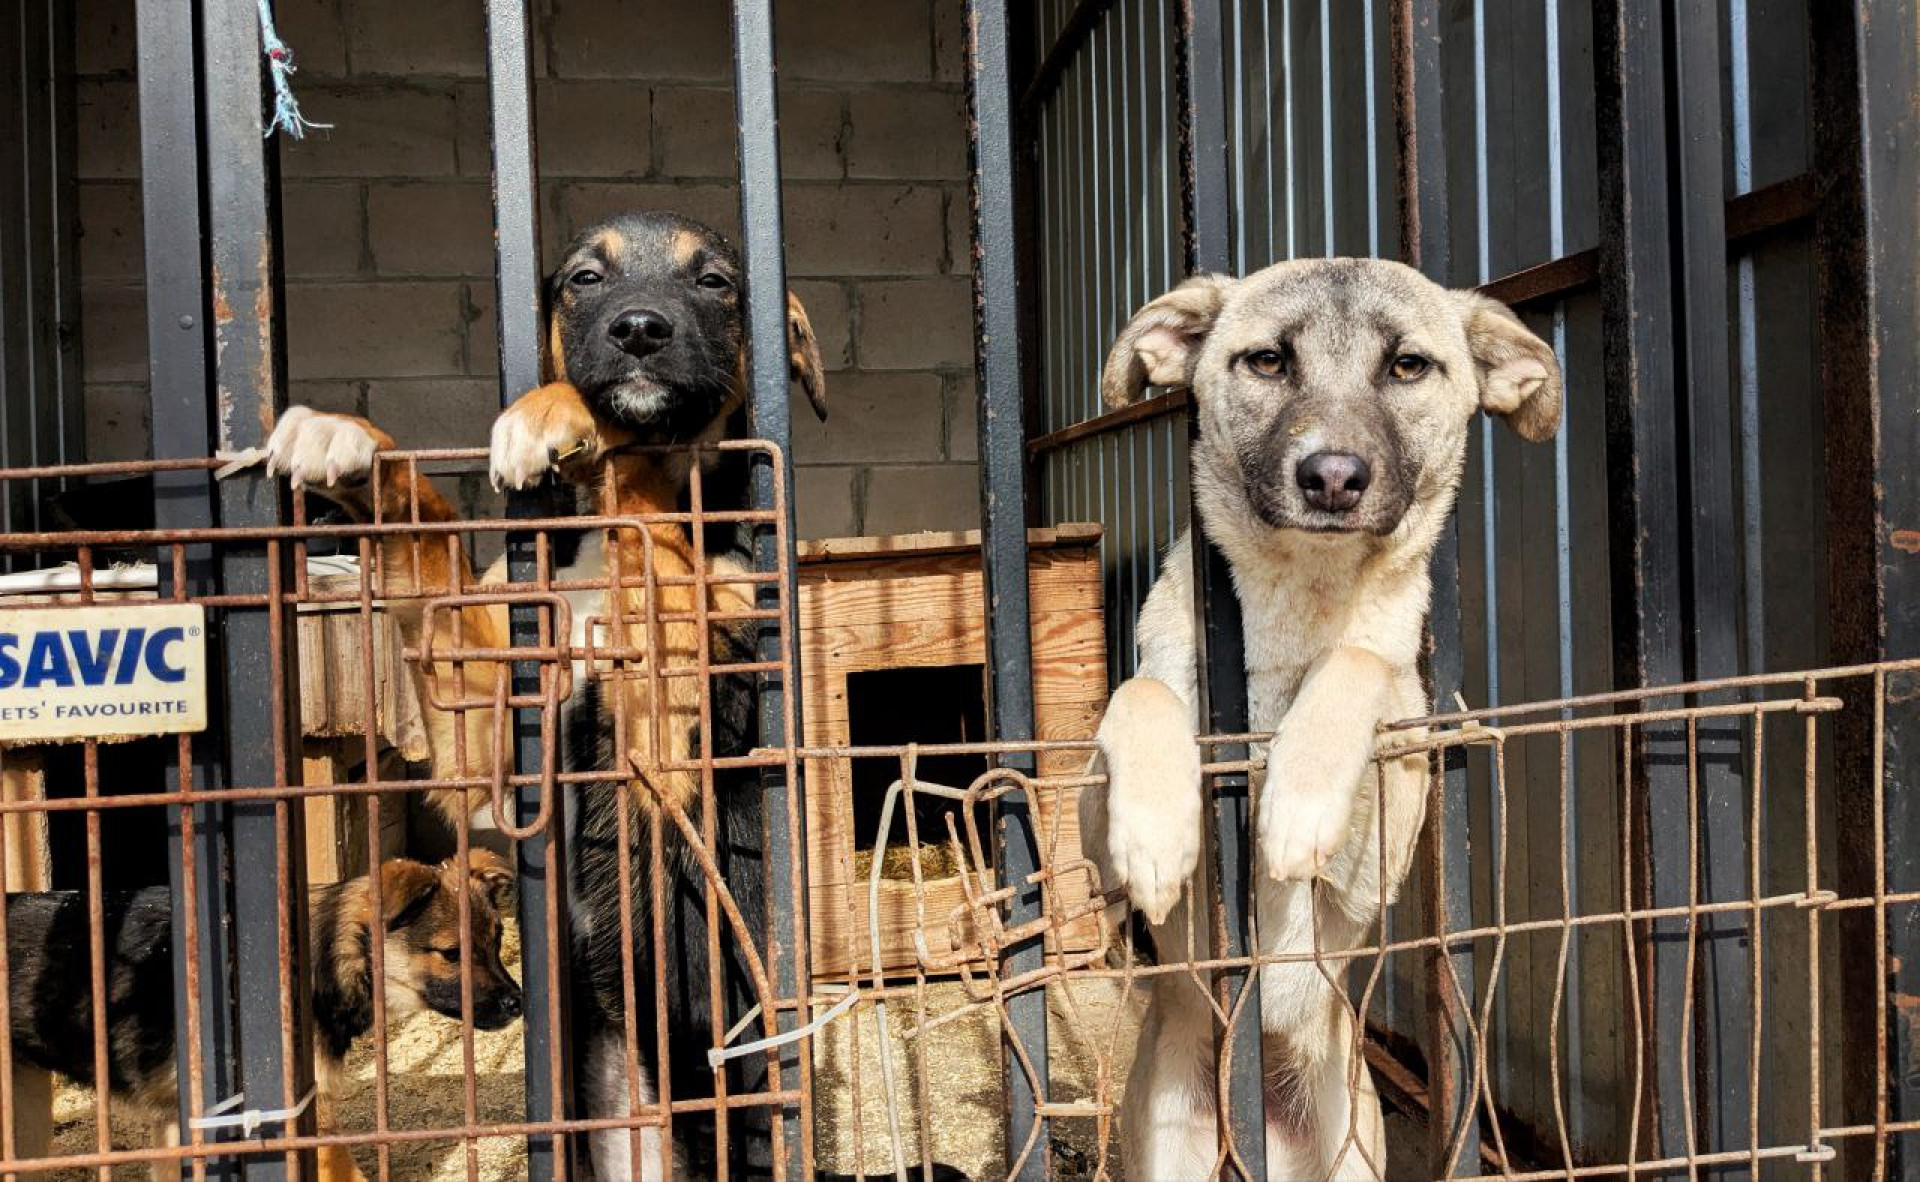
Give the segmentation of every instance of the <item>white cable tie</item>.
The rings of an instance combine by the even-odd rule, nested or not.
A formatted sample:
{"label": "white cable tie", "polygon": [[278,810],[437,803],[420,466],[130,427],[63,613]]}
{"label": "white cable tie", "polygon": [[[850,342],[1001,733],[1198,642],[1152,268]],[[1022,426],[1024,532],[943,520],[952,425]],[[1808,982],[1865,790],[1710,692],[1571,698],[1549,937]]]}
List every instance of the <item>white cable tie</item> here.
{"label": "white cable tie", "polygon": [[296,1106],[277,1110],[248,1109],[237,1112],[230,1111],[244,1102],[245,1093],[241,1092],[214,1106],[206,1115],[190,1120],[189,1127],[196,1130],[208,1130],[239,1127],[244,1139],[252,1139],[262,1124],[291,1122],[303,1114],[315,1098],[317,1086],[311,1088]]}
{"label": "white cable tie", "polygon": [[258,465],[267,459],[269,453],[263,447],[253,447],[237,451],[219,451],[215,453],[214,458],[223,462],[221,467],[214,471],[215,480],[224,480],[237,473]]}
{"label": "white cable tie", "polygon": [[845,997],[813,1020],[793,1030],[737,1046],[713,1048],[708,1051],[709,1068],[717,1069],[724,1061],[795,1042],[809,1037],[841,1016],[860,999],[858,986],[850,987]]}
{"label": "white cable tie", "polygon": [[723,1045],[729,1044],[743,1032],[763,1012],[760,1003],[755,1003],[746,1014],[741,1017],[732,1028],[728,1030],[721,1041]]}

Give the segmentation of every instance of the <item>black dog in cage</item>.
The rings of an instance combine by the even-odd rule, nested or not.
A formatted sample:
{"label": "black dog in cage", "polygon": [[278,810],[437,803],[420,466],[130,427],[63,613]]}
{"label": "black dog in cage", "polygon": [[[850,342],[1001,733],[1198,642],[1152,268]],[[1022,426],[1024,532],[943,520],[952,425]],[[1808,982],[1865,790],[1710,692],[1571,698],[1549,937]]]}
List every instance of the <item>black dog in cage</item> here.
{"label": "black dog in cage", "polygon": [[[745,754],[754,740],[752,679],[711,669],[752,660],[754,584],[742,581],[754,526],[734,521],[689,526],[680,520],[551,536],[554,579],[600,585],[568,592],[574,645],[630,654],[599,670],[576,661],[563,717],[565,769],[622,775],[572,786],[565,811],[571,936],[571,1014],[575,1100],[586,1118],[623,1117],[668,1095],[675,1101],[713,1095],[716,1075],[706,1054],[755,1001],[745,949],[766,933],[760,788],[752,769],[713,770],[702,761]],[[629,519],[687,512],[696,488],[704,511],[746,507],[747,455],[686,446],[745,436],[742,271],[736,251],[712,229],[670,214],[629,214],[588,229],[569,245],[548,281],[547,385],[522,396],[492,427],[490,466],[495,485],[523,489],[557,476],[593,500],[589,510]],[[359,519],[453,521],[453,508],[408,467],[375,460],[394,441],[364,420],[295,408],[282,417],[268,445],[270,468],[333,500]],[[382,541],[382,585],[411,647],[429,637],[439,654],[505,644],[508,610],[498,596],[426,618],[419,599],[469,588],[464,553],[454,560],[443,539],[387,535]],[[735,1172],[753,1176],[770,1170],[769,1106],[747,1104],[729,1112],[724,1148],[712,1113],[676,1116],[671,1148],[649,1126],[636,1141],[620,1129],[592,1133],[590,1166],[597,1177],[709,1176],[723,1150]],[[484,659],[436,660],[426,680],[455,682],[457,704],[431,693],[428,723],[436,777],[472,776],[494,746],[490,705],[506,666]],[[803,308],[787,299],[792,374],[824,418],[823,367]],[[729,1095],[766,1090],[764,1060],[749,1056],[727,1066]],[[453,819],[485,803],[481,791],[436,793],[435,802]],[[507,582],[499,570],[481,577],[483,587]],[[696,621],[713,614],[732,618],[703,629]],[[719,902],[721,882],[732,902],[731,916]]]}
{"label": "black dog in cage", "polygon": [[[311,1000],[318,1106],[324,1132],[330,1132],[331,1097],[343,1090],[348,1050],[375,1026],[372,933],[383,932],[385,1010],[391,1016],[425,1009],[461,1021],[461,944],[472,966],[472,1024],[496,1030],[520,1017],[523,992],[501,961],[501,911],[512,888],[511,870],[496,854],[476,849],[465,867],[450,860],[435,867],[399,857],[381,865],[381,921],[376,924],[369,876],[313,888],[308,903],[315,955]],[[116,1105],[136,1109],[167,1145],[177,1143],[178,1104],[173,959],[173,899],[167,886],[105,892],[101,897],[106,1085]],[[6,900],[9,1036],[17,1058],[91,1086],[97,1080],[89,906],[85,891],[8,893]],[[358,1176],[342,1145],[322,1148],[324,1176]],[[467,935],[461,937],[459,896],[469,895]],[[155,1177],[180,1175],[175,1163],[155,1162]]]}

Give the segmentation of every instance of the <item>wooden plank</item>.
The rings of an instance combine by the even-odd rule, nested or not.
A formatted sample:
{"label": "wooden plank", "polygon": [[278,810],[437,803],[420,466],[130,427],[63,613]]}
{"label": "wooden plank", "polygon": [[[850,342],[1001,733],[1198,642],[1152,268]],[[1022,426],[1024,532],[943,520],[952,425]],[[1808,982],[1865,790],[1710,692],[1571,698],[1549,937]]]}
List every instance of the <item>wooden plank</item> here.
{"label": "wooden plank", "polygon": [[[11,1093],[7,1096],[18,1157],[46,1157],[51,1151],[53,1088],[51,1075],[14,1056]],[[4,842],[6,892],[50,890],[51,857],[45,813],[8,813],[0,830],[0,841]],[[39,749],[0,749],[0,798],[9,803],[46,799],[44,770]]]}
{"label": "wooden plank", "polygon": [[[977,569],[972,573],[951,569],[952,559],[908,559],[888,562],[885,572],[853,574],[837,570],[830,579],[802,578],[801,614],[804,645],[813,628],[830,623],[837,625],[882,625],[912,619],[944,620],[957,606],[979,602],[981,584]],[[1037,555],[1029,582],[1034,600],[1045,602],[1045,609],[1035,608],[1035,616],[1062,611],[1101,609],[1101,584],[1088,576],[1089,564],[1051,561],[1050,555]]]}
{"label": "wooden plank", "polygon": [[[304,736],[362,740],[370,713],[381,743],[401,749],[411,761],[425,760],[429,755],[415,675],[403,655],[403,644],[397,622],[380,606],[374,610],[372,645],[373,707],[365,699],[368,647],[356,603],[302,605],[299,614],[301,726]],[[355,575],[326,575],[311,579],[314,596],[351,594],[357,587]]]}
{"label": "wooden plank", "polygon": [[[8,813],[0,827],[0,838],[5,844],[5,891],[42,891],[51,889],[51,857],[46,814],[38,812]],[[9,803],[46,800],[46,789],[42,752],[34,748],[0,749],[0,798]]]}
{"label": "wooden plank", "polygon": [[[961,531],[927,531],[906,534],[833,538],[802,541],[796,546],[801,564],[819,564],[912,554],[920,555],[969,554],[978,562],[981,540],[980,530]],[[1028,529],[1029,550],[1061,547],[1084,547],[1098,544],[1102,531],[1100,523],[1081,522]]]}
{"label": "wooden plank", "polygon": [[[15,1139],[15,1151],[19,1158],[47,1157],[52,1155],[51,1132],[53,1125],[53,1104],[54,1086],[52,1074],[15,1057],[12,1074],[12,1091],[9,1096]],[[46,1173],[30,1174],[8,1174],[7,1179],[46,1178]]]}
{"label": "wooden plank", "polygon": [[[366,809],[363,796],[315,796],[304,799],[308,879],[311,884],[335,883],[366,872]],[[335,742],[308,740],[303,757],[303,785],[347,783],[352,766]]]}

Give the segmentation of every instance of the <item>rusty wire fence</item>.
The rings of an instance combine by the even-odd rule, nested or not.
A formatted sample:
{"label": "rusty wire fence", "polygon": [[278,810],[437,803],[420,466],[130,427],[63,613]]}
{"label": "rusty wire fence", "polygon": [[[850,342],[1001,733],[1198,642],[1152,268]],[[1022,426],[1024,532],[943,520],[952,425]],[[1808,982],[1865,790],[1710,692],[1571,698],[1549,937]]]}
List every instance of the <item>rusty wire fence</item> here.
{"label": "rusty wire fence", "polygon": [[[1147,998],[1156,988],[1193,989],[1214,1021],[1214,1046],[1232,1046],[1225,1027],[1254,1020],[1253,1007],[1219,1005],[1211,984],[1217,972],[1309,962],[1342,987],[1355,1036],[1351,1056],[1372,1078],[1351,1077],[1350,1099],[1377,1088],[1391,1113],[1383,1162],[1352,1133],[1333,1177],[1884,1176],[1897,1145],[1920,1134],[1920,1123],[1889,1117],[1888,1039],[1902,1038],[1903,999],[1888,997],[1884,934],[1920,906],[1920,885],[1889,878],[1882,777],[1847,781],[1832,771],[1836,727],[1861,726],[1882,751],[1890,713],[1909,711],[1917,661],[1744,678],[1446,714],[1391,724],[1379,738],[1377,769],[1407,755],[1431,757],[1423,789],[1437,802],[1450,752],[1486,761],[1497,796],[1525,775],[1560,779],[1562,834],[1544,854],[1562,866],[1558,891],[1507,894],[1452,928],[1426,894],[1443,876],[1444,812],[1432,807],[1413,875],[1361,944],[1293,954],[1217,955],[1220,904],[1203,911],[1185,946],[1145,957],[1098,916],[1110,893],[1077,847],[1073,797],[1104,786],[1090,768],[1091,744],[1043,744],[1038,776],[992,771],[963,788],[918,781],[919,756],[1000,753],[995,746],[809,751],[807,757],[891,761],[903,813],[914,818],[916,796],[957,803],[932,834],[910,822],[904,885],[882,876],[887,822],[882,819],[864,919],[873,925],[859,1005],[815,1052],[851,1094],[823,1100],[822,1118],[848,1123],[861,1155],[840,1168],[885,1172],[939,1160],[979,1161],[983,1174],[1018,1173],[1039,1143],[988,1145],[953,1117],[978,1081],[954,1066],[969,1021],[1023,1064],[1028,1052],[1005,1013],[1009,997],[1044,989],[1052,1016],[1049,1080],[1034,1080],[1053,1126],[1055,1169],[1065,1176],[1125,1177],[1119,1114]],[[1689,1040],[1648,1049],[1657,949],[1679,949],[1688,1014],[1714,989],[1700,953],[1718,916],[1743,920],[1755,1000],[1739,1060],[1752,1099],[1733,1137],[1710,1139],[1705,1127],[1660,1128],[1656,1115],[1657,1079],[1680,1079],[1685,1112],[1712,1086],[1706,1058]],[[1733,727],[1746,739],[1741,849],[1712,848],[1698,821],[1684,833],[1689,890],[1681,901],[1655,901],[1643,853],[1648,763],[1678,764],[1688,805],[1698,804],[1705,737]],[[1041,819],[1043,919],[1015,925],[971,805],[1026,793]],[[1582,893],[1568,872],[1574,750],[1610,766],[1620,825],[1603,839],[1586,832],[1586,858],[1613,860],[1615,891]],[[885,974],[877,913],[882,885],[911,887],[920,960],[908,977]],[[1625,1074],[1588,1073],[1562,1053],[1565,1013],[1583,999],[1588,1021],[1613,1030],[1631,1066]],[[1422,981],[1424,1045],[1406,1046],[1378,1023],[1380,984],[1396,965]],[[932,850],[959,852],[964,904],[934,909],[920,866]],[[1549,1063],[1550,1097],[1515,1097],[1500,1089],[1501,1068],[1516,1060]],[[1423,1065],[1440,1057],[1442,1042],[1458,1044],[1466,1065],[1462,1094],[1431,1086]],[[1471,855],[1500,872],[1529,835],[1500,828]],[[1574,948],[1618,977],[1618,990],[1588,992],[1567,967]],[[1520,948],[1559,968],[1546,991],[1509,977]],[[1703,875],[1708,857],[1732,859],[1742,868],[1740,891],[1715,893]],[[1043,943],[1044,966],[1018,975],[998,971],[1012,945]],[[1209,776],[1262,770],[1258,735],[1252,760],[1207,763]],[[1232,1175],[1242,1155],[1224,1133],[1216,1168]],[[1871,1087],[1849,1081],[1842,1057],[1867,1070]],[[1502,999],[1533,1012],[1493,1021]],[[1543,1106],[1556,1117],[1544,1127],[1520,1115]],[[1580,1111],[1590,1134],[1576,1139],[1568,1114]],[[1222,1095],[1233,1065],[1216,1060]],[[1782,834],[1801,855],[1777,854]]]}
{"label": "rusty wire fence", "polygon": [[[41,773],[0,805],[8,823],[0,870],[8,884],[46,885],[47,866],[7,868],[5,858],[44,855],[49,818],[84,816],[86,946],[69,968],[87,974],[94,1077],[116,1081],[93,1096],[93,1143],[85,1152],[29,1153],[17,1142],[44,1114],[22,1113],[15,1043],[0,1039],[0,1174],[24,1167],[100,1169],[131,1163],[191,1163],[196,1177],[267,1157],[361,1152],[359,1166],[376,1177],[410,1176],[418,1161],[395,1167],[394,1154],[426,1141],[463,1147],[466,1177],[480,1177],[482,1145],[619,1127],[661,1130],[659,1140],[633,1138],[636,1174],[641,1152],[670,1154],[677,1125],[695,1122],[720,1160],[732,1142],[728,1124],[759,1120],[776,1142],[808,1109],[804,1047],[799,1088],[784,1090],[739,1050],[692,1069],[709,1080],[700,1095],[673,1093],[688,1071],[668,1055],[667,939],[706,942],[713,976],[697,985],[725,1042],[751,1042],[801,1006],[768,972],[774,947],[805,948],[804,910],[773,910],[728,888],[726,839],[715,832],[716,794],[759,794],[758,771],[785,768],[787,832],[799,833],[795,750],[731,745],[712,716],[716,682],[790,673],[792,572],[711,565],[702,538],[714,526],[763,531],[788,554],[784,484],[761,511],[702,505],[701,461],[719,453],[779,457],[771,444],[724,441],[692,457],[688,510],[635,511],[608,498],[576,517],[452,520],[417,490],[436,473],[484,458],[480,451],[385,452],[372,486],[416,490],[362,522],[294,520],[291,526],[5,534],[0,546],[46,573],[43,592],[6,597],[17,622],[44,608],[161,602],[203,607],[208,635],[231,641],[250,621],[267,625],[260,666],[232,692],[264,704],[267,733],[225,733],[233,702],[209,701],[210,731],[137,741],[148,747],[142,775],[101,776],[100,755],[113,741],[84,740],[80,783]],[[617,876],[621,992],[631,1000],[622,1028],[630,1117],[590,1120],[559,1106],[521,1120],[484,1120],[475,1056],[475,987],[476,935],[468,893],[459,893],[459,1102],[397,1119],[393,1099],[409,1089],[390,1069],[388,992],[371,989],[371,1118],[366,1128],[314,1127],[313,1080],[313,973],[342,948],[311,941],[302,815],[317,800],[364,809],[365,866],[383,865],[382,816],[420,798],[451,823],[454,866],[468,864],[478,817],[558,882],[565,876],[566,813],[592,793],[624,793],[609,870]],[[137,1012],[155,1033],[172,1025],[166,1004],[132,997],[112,975],[121,958],[114,901],[130,883],[102,854],[109,839],[171,843],[174,939],[183,950],[185,1089],[178,1089],[171,1066],[134,1068],[120,1023]],[[232,1025],[235,1011],[262,1006],[259,990],[271,991],[285,1096],[306,1097],[288,1110],[200,1102],[233,1067],[200,1053],[205,1027]],[[319,663],[321,679],[352,672],[364,760],[349,776],[316,780],[300,756],[301,662]],[[565,890],[547,889],[545,918],[521,929],[522,972],[543,974],[547,1028],[565,1031],[571,949]],[[259,474],[217,459],[0,471],[0,477],[28,497],[59,481],[169,472],[253,482]],[[271,819],[274,860],[205,866],[196,831],[219,823],[219,810],[252,810]],[[583,678],[598,682],[616,757],[597,767],[563,759],[564,708]],[[233,950],[225,942],[253,934],[207,924],[196,890],[210,882],[273,908],[277,943]],[[179,1090],[186,1123],[177,1147],[114,1146],[115,1108],[158,1128]],[[229,742],[267,751],[264,777],[209,782],[205,745]],[[396,696],[409,699],[425,732],[424,758],[409,768],[387,759]],[[260,590],[195,594],[196,570],[246,559],[267,573]],[[507,532],[532,543],[534,578],[510,583],[501,564],[477,573],[471,555],[504,550]],[[684,931],[656,901],[690,876],[704,914]],[[411,979],[392,940],[365,940],[373,982]],[[0,1026],[68,1015],[52,998],[23,998],[35,1012],[8,1014],[8,973],[0,968]],[[303,616],[344,613],[327,646],[296,643]],[[601,539],[604,567],[575,578],[560,555]],[[525,717],[543,754],[537,773],[511,772]],[[506,641],[509,609],[532,609],[539,627],[530,644]],[[6,936],[8,960],[40,962],[62,950]],[[368,913],[391,917],[380,873],[365,876]],[[740,636],[765,624],[780,640],[770,661]],[[745,968],[744,1003],[720,969],[722,947]],[[546,1041],[550,1078],[567,1078],[561,1040]],[[488,1162],[490,1178],[524,1172],[525,1155]],[[165,830],[125,833],[164,807]],[[801,859],[785,861],[794,876],[779,899],[799,896]],[[510,674],[531,662],[538,673],[529,693]],[[407,670],[398,682],[383,676],[387,649]],[[31,760],[31,748],[0,751],[0,766]],[[530,790],[538,804],[527,816],[514,801]]]}
{"label": "rusty wire fence", "polygon": [[[1451,927],[1430,892],[1446,876],[1447,812],[1431,806],[1414,871],[1361,944],[1290,955],[1221,953],[1217,899],[1182,946],[1141,954],[1116,923],[1121,910],[1079,845],[1076,797],[1104,787],[1083,740],[878,747],[723,747],[713,717],[727,679],[790,671],[793,571],[714,567],[702,550],[703,526],[734,525],[784,538],[784,489],[761,511],[706,507],[696,463],[687,511],[627,512],[611,500],[567,519],[436,520],[414,499],[366,524],[296,520],[288,527],[8,535],[0,545],[62,575],[18,609],[154,600],[201,604],[216,635],[264,618],[272,641],[256,683],[275,727],[231,741],[268,746],[272,773],[254,782],[206,783],[195,735],[159,739],[145,780],[102,777],[99,740],[85,741],[82,779],[0,802],[9,833],[0,861],[17,855],[16,829],[64,814],[84,817],[95,1067],[119,1054],[106,1032],[120,1006],[99,955],[111,945],[102,834],[133,809],[168,809],[181,884],[175,930],[195,967],[227,933],[200,926],[196,831],[216,809],[263,809],[276,830],[274,864],[228,867],[236,892],[272,901],[281,935],[270,961],[288,1095],[310,1093],[308,974],[332,950],[311,943],[300,823],[307,801],[354,800],[368,813],[366,865],[380,864],[380,815],[410,795],[440,801],[464,864],[481,814],[564,881],[566,816],[589,793],[623,793],[617,866],[622,990],[637,1002],[622,1025],[630,1115],[589,1117],[562,1107],[512,1120],[488,1114],[476,1063],[472,935],[461,903],[459,1100],[396,1117],[412,1081],[391,1071],[386,1001],[374,991],[367,1122],[227,1125],[203,1105],[199,1033],[259,979],[184,977],[191,1114],[179,1148],[114,1146],[111,1109],[136,1097],[95,1095],[93,1145],[34,1163],[80,1169],[185,1159],[199,1175],[246,1158],[351,1153],[371,1176],[408,1176],[421,1143],[447,1148],[443,1173],[503,1177],[489,1147],[626,1126],[665,1134],[631,1144],[671,1171],[675,1131],[722,1159],[756,1113],[776,1140],[797,1125],[802,1169],[889,1174],[949,1163],[978,1178],[1019,1172],[1037,1158],[1061,1176],[1122,1176],[1120,1109],[1147,999],[1156,989],[1199,990],[1217,1027],[1256,1020],[1256,1007],[1215,1003],[1215,975],[1307,961],[1342,988],[1355,1034],[1353,1092],[1376,1087],[1392,1113],[1384,1163],[1355,1138],[1344,1167],[1375,1175],[1547,1177],[1739,1172],[1822,1177],[1873,1173],[1920,1124],[1890,1115],[1889,1040],[1901,1038],[1902,999],[1888,995],[1885,934],[1920,907],[1920,883],[1895,881],[1887,859],[1885,737],[1914,706],[1915,660],[1655,688],[1449,714],[1392,724],[1379,738],[1378,768],[1413,756],[1433,770],[1403,787],[1439,799],[1450,758],[1482,761],[1497,799],[1523,779],[1558,779],[1564,812],[1557,833],[1499,827],[1470,853],[1498,879],[1520,843],[1562,866],[1557,892],[1515,884]],[[800,782],[829,783],[831,762],[881,765],[892,779],[865,864],[849,864],[856,970],[837,980],[806,973],[806,914],[735,894],[715,820],[731,775],[781,769],[789,841],[799,842]],[[1752,1007],[1740,1060],[1752,1101],[1733,1138],[1658,1124],[1660,1081],[1679,1079],[1684,1112],[1712,1082],[1694,1044],[1645,1038],[1665,964],[1680,964],[1687,1013],[1716,989],[1699,952],[1731,919],[1750,950]],[[291,642],[304,612],[350,612],[364,691],[364,767],[332,783],[304,776],[296,744],[301,662],[325,658]],[[1738,736],[1739,848],[1723,848],[1699,820],[1687,824],[1684,898],[1656,897],[1644,855],[1650,784],[1677,785],[1696,819],[1703,766]],[[706,1086],[677,1092],[663,999],[670,947],[689,937],[738,954],[750,988],[736,997],[715,967],[703,990],[719,1058],[692,1068]],[[408,773],[384,772],[381,696],[404,688],[374,683],[378,645],[397,644],[429,731],[428,759]],[[545,973],[549,1029],[566,1030],[567,892],[547,890],[548,921],[522,932],[525,973]],[[561,759],[562,707],[584,679],[601,685],[619,755],[590,768]],[[1577,830],[1586,860],[1616,866],[1607,891],[1568,876],[1576,751],[1583,777],[1602,767],[1618,824]],[[1588,1023],[1615,1030],[1630,1070],[1588,1072],[1561,1051],[1563,1014],[1578,1000]],[[1395,968],[1418,981],[1426,1020],[1414,1045],[1376,1022],[1380,981]],[[1003,875],[991,828],[995,814],[1016,801],[1036,820],[1037,870]],[[191,595],[193,563],[253,553],[270,575],[260,591]],[[1542,1125],[1497,1082],[1510,1060],[1545,1060],[1554,1122]],[[27,1166],[14,1121],[16,1056],[0,1041],[0,1173]],[[531,583],[469,570],[468,556],[499,548],[508,530],[535,543]],[[3,471],[10,482],[226,467],[212,461]],[[1002,1057],[1039,1098],[1026,1140],[1010,1139],[1002,1108]],[[407,488],[475,452],[385,452],[379,466]],[[677,872],[693,881],[702,914],[686,932],[635,899],[665,897]],[[519,711],[530,711],[545,756],[534,774],[508,771]],[[984,770],[965,785],[923,780],[920,759],[976,757]],[[1251,757],[1207,764],[1209,776],[1262,774],[1262,736],[1225,736]],[[1049,1046],[1028,1047],[1010,1006],[1045,997]],[[591,535],[605,542],[605,573],[578,578],[560,555]],[[539,635],[530,643],[500,644],[509,607],[535,608]],[[1548,989],[1511,980],[1519,949],[1559,969]],[[773,661],[727,639],[744,625],[781,629]],[[782,990],[765,967],[783,944],[799,950],[799,987]],[[1710,890],[1704,865],[1727,858],[1743,868],[1738,891]],[[781,1031],[781,1014],[809,1032],[783,1050],[739,1050]],[[1424,1067],[1452,1052],[1465,1064],[1458,1092]],[[1834,761],[1843,737],[1879,754],[1869,768]],[[805,862],[796,844],[783,860],[799,899]],[[508,668],[537,664],[536,690],[515,689]],[[787,1054],[790,1086],[757,1065]],[[388,976],[383,941],[371,942],[374,981]],[[742,441],[709,448],[763,455],[770,445]],[[508,806],[519,789],[540,802],[529,816]],[[901,914],[911,962],[895,956]],[[545,1069],[564,1077],[557,1041]],[[1618,987],[1591,987],[1601,965]],[[1587,975],[1566,971],[1577,948]]]}

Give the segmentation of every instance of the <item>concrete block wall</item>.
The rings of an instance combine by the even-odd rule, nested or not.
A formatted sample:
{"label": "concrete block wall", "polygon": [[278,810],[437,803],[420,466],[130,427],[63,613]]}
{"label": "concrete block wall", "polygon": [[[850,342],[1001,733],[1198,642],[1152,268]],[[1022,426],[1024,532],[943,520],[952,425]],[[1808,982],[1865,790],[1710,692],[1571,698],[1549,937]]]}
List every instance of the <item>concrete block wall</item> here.
{"label": "concrete block wall", "polygon": [[[790,282],[810,312],[831,370],[827,424],[796,400],[797,509],[805,537],[977,525],[961,0],[803,0],[780,8],[779,68]],[[497,402],[483,6],[478,0],[279,0],[279,31],[296,52],[298,93],[307,116],[334,128],[281,146],[290,384],[295,401],[369,415],[408,446],[481,446]],[[543,235],[549,258],[576,229],[621,208],[672,208],[738,236],[729,5],[684,0],[544,0],[536,4],[534,53]],[[79,0],[78,159],[83,366],[89,455],[97,461],[145,456],[148,446],[138,134],[131,0]],[[469,479],[460,490],[472,511],[487,510],[485,482]]]}

